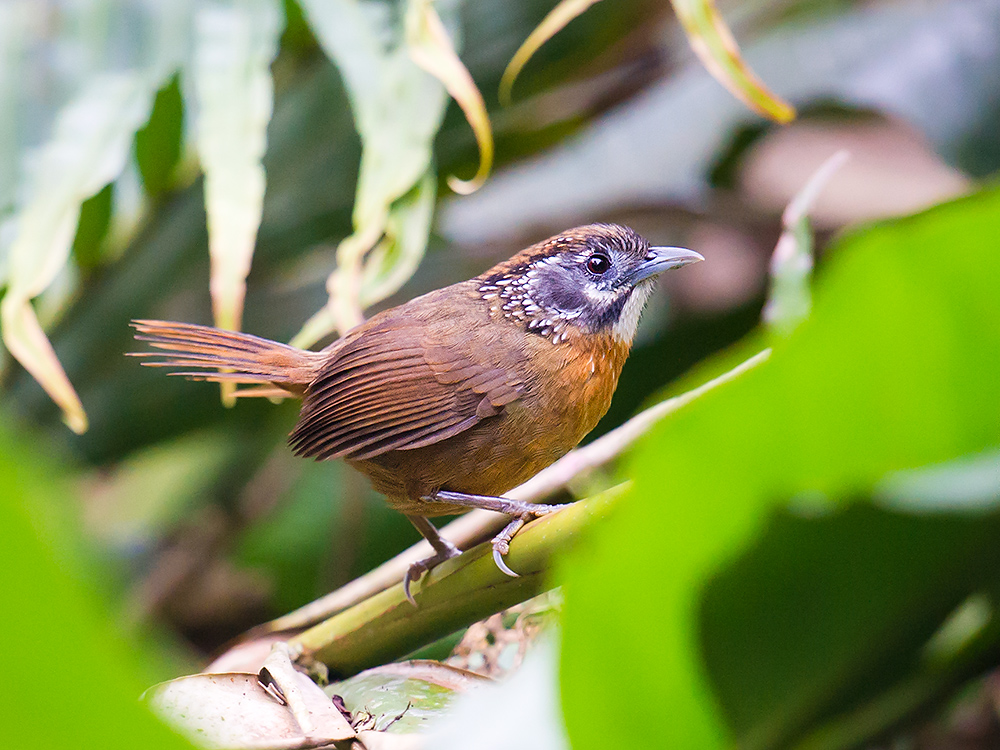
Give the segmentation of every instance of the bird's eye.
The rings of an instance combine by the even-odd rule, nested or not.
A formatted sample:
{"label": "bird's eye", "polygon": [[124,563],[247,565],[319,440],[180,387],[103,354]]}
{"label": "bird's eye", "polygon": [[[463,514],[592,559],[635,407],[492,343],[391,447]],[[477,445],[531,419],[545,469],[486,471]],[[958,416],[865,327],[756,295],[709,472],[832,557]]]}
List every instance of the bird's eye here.
{"label": "bird's eye", "polygon": [[602,275],[610,269],[611,263],[609,259],[606,255],[599,253],[595,253],[588,258],[586,262],[586,267],[589,272],[596,275]]}

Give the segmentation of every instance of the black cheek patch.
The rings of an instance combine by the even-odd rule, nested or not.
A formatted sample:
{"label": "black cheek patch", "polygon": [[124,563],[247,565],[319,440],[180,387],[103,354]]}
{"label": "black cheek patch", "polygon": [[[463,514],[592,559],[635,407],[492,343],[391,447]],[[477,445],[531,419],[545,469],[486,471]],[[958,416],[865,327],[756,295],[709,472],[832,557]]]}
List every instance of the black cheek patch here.
{"label": "black cheek patch", "polygon": [[567,312],[571,312],[583,308],[587,302],[586,296],[580,286],[579,281],[573,278],[571,274],[564,272],[547,274],[541,281],[540,287],[546,306]]}

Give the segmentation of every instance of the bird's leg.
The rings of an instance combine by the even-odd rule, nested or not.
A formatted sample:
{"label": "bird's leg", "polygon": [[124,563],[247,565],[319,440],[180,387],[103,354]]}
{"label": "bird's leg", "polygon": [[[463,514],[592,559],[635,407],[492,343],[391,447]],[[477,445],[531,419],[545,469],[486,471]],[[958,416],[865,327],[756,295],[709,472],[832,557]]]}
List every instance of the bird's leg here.
{"label": "bird's leg", "polygon": [[440,535],[439,531],[426,517],[414,515],[406,515],[413,525],[429,543],[435,551],[432,556],[412,563],[405,574],[403,584],[405,596],[416,607],[415,600],[411,593],[410,588],[412,582],[419,579],[423,574],[442,562],[460,554],[461,550]]}
{"label": "bird's leg", "polygon": [[443,502],[467,507],[484,509],[504,513],[515,517],[492,541],[494,561],[499,569],[507,575],[514,577],[518,575],[506,565],[503,558],[509,550],[510,541],[524,525],[535,517],[548,514],[567,506],[569,504],[551,505],[539,504],[499,497],[478,495],[442,490],[438,490],[434,495],[424,499],[435,502]]}

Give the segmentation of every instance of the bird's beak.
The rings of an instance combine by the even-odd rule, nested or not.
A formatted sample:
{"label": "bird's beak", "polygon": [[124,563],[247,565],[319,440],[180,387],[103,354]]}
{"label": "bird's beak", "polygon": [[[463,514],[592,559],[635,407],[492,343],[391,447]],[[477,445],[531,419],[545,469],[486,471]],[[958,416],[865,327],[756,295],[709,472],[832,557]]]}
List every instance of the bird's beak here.
{"label": "bird's beak", "polygon": [[702,255],[689,249],[674,247],[652,247],[648,252],[644,260],[632,273],[630,279],[631,283],[635,284],[668,270],[704,260]]}

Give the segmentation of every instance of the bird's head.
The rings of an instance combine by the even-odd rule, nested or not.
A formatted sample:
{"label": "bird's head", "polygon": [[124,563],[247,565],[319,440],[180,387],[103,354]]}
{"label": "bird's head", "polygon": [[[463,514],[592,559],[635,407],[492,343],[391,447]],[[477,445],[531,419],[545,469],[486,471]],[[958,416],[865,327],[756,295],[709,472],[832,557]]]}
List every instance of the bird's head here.
{"label": "bird's head", "polygon": [[558,344],[566,339],[571,327],[586,333],[608,333],[624,343],[631,343],[642,311],[653,289],[655,277],[664,271],[704,259],[700,254],[687,249],[672,247],[651,247],[647,241],[628,227],[612,224],[593,224],[568,230],[526,249],[477,278],[478,291],[497,313]]}

